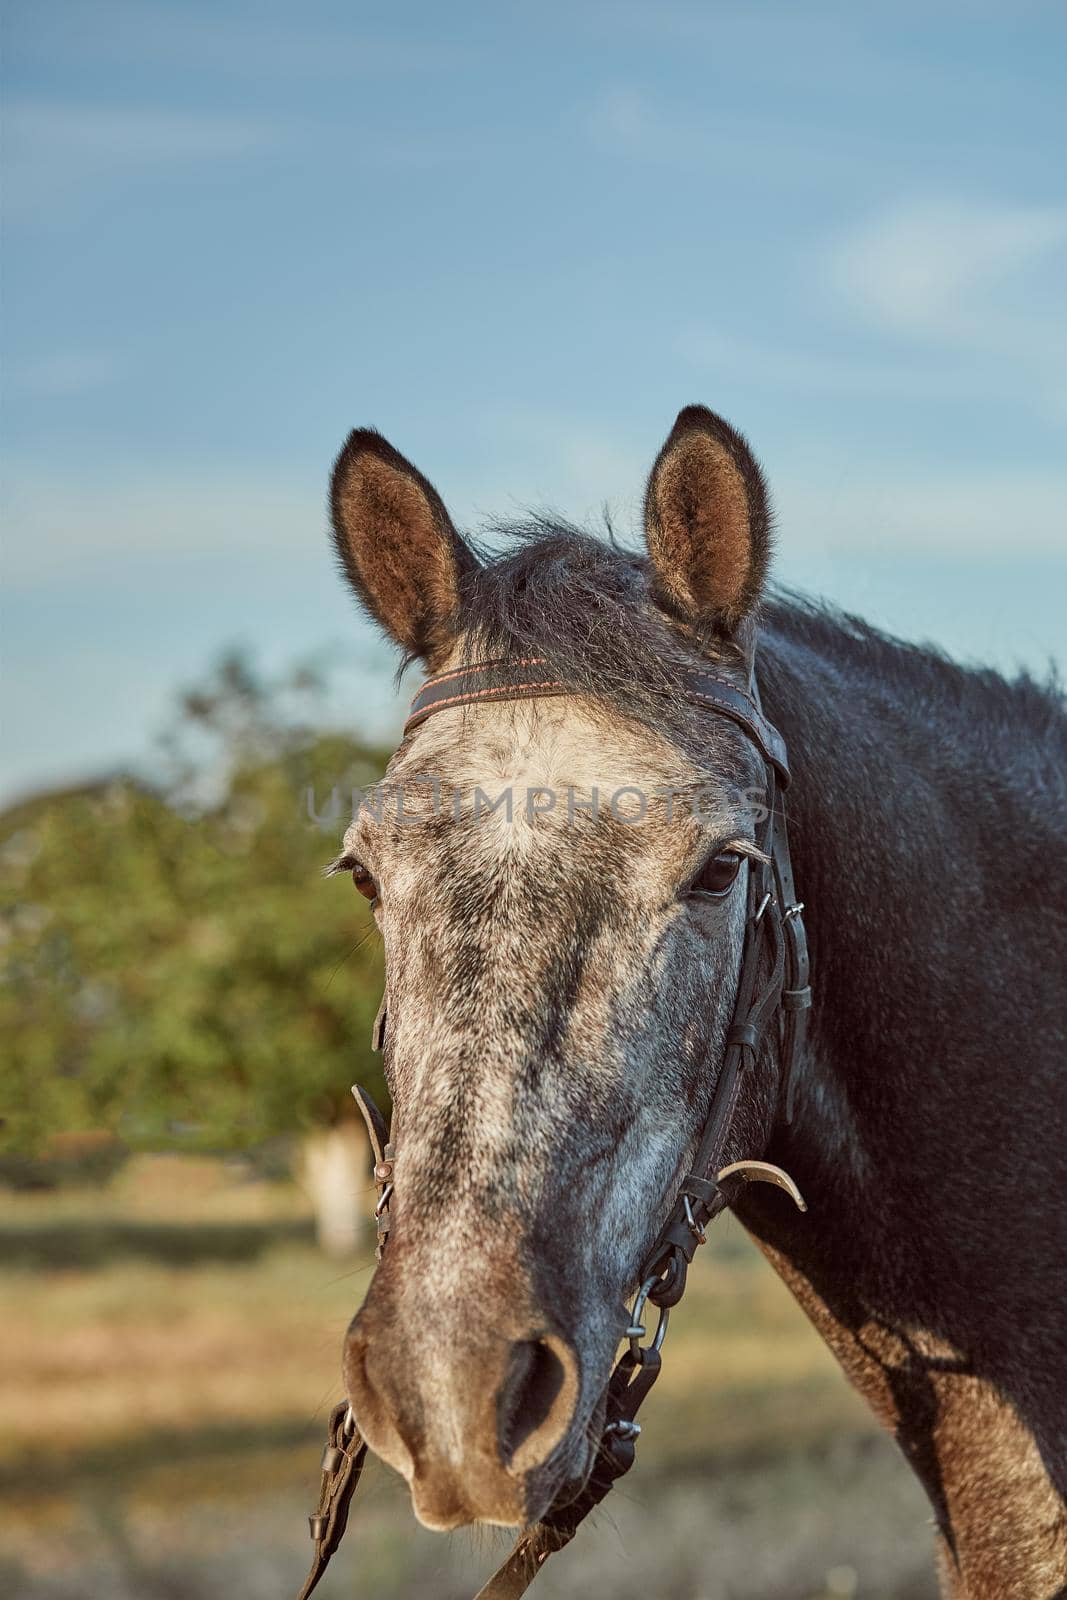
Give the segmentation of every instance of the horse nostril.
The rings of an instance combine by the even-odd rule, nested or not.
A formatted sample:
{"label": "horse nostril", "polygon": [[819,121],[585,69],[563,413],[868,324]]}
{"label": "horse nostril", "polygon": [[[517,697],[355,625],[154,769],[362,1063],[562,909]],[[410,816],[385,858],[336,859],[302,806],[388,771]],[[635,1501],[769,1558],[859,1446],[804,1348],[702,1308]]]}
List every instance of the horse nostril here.
{"label": "horse nostril", "polygon": [[[497,1430],[501,1458],[506,1466],[517,1466],[516,1458],[526,1443],[549,1422],[567,1377],[567,1371],[559,1353],[543,1338],[515,1342],[511,1348],[506,1375],[497,1396]],[[552,1448],[550,1443],[544,1454]]]}

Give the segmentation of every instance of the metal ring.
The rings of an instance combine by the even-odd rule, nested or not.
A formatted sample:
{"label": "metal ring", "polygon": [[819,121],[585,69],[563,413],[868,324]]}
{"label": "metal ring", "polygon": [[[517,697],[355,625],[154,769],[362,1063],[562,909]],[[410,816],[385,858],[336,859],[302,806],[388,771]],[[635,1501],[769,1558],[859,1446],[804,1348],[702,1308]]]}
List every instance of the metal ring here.
{"label": "metal ring", "polygon": [[659,1277],[654,1275],[645,1280],[641,1286],[635,1299],[631,1315],[631,1329],[627,1333],[630,1354],[633,1360],[640,1364],[649,1351],[658,1353],[663,1343],[669,1321],[669,1308],[663,1307],[658,1308],[658,1321],[656,1331],[650,1344],[645,1346],[641,1346],[636,1330],[640,1329],[642,1335],[646,1331],[641,1324],[640,1319],[652,1288],[661,1281]]}
{"label": "metal ring", "polygon": [[374,1216],[379,1219],[388,1204],[391,1196],[394,1191],[394,1185],[391,1183],[387,1183],[374,1209]]}

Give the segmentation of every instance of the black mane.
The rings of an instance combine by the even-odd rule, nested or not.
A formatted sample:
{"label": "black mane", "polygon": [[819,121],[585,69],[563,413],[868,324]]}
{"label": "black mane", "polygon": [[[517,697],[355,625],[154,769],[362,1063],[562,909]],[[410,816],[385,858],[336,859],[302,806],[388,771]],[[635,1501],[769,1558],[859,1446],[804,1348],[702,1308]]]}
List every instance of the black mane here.
{"label": "black mane", "polygon": [[[680,670],[693,663],[697,648],[651,603],[647,558],[620,545],[609,525],[606,537],[597,537],[562,520],[535,515],[499,526],[493,531],[507,541],[502,550],[479,550],[480,567],[465,579],[458,622],[471,641],[471,654],[508,657],[538,656],[549,661],[554,675],[576,691],[605,698],[630,715],[667,731],[681,714],[676,695]],[[785,640],[831,658],[842,670],[876,678],[893,698],[957,713],[985,738],[1003,737],[1016,747],[1025,740],[1042,748],[1067,746],[1063,691],[1055,678],[1043,685],[1024,671],[1011,680],[992,668],[962,666],[936,647],[902,641],[830,605],[777,587],[762,608],[762,627]],[[704,640],[702,651],[739,668],[739,652],[731,643]]]}
{"label": "black mane", "polygon": [[970,715],[988,718],[1037,740],[1066,737],[1064,692],[1054,669],[1044,684],[1023,669],[1011,679],[990,666],[963,665],[934,644],[905,641],[827,603],[779,588],[763,609],[764,622],[783,636],[831,656],[844,666],[875,673],[889,690],[928,703],[932,701]]}

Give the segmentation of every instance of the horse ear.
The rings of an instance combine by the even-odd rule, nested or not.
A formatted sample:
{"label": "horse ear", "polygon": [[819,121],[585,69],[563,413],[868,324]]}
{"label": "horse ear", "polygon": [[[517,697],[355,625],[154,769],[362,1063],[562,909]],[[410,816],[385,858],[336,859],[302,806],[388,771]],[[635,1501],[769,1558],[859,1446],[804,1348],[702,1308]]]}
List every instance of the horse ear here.
{"label": "horse ear", "polygon": [[334,539],[344,574],[367,611],[404,650],[430,660],[453,638],[462,576],[477,567],[476,557],[457,533],[443,503],[433,486],[374,429],[359,429],[350,434],[334,466],[331,483],[331,507]]}
{"label": "horse ear", "polygon": [[693,405],[682,410],[651,471],[645,502],[646,539],[658,598],[665,607],[686,622],[729,634],[754,610],[763,588],[771,547],[769,507],[762,473],[746,441],[721,418],[703,406]]}

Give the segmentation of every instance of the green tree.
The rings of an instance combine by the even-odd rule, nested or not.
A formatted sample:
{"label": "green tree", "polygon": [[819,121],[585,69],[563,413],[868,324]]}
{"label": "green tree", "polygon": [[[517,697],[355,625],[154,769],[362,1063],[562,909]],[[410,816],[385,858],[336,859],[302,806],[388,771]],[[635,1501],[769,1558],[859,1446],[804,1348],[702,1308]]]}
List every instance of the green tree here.
{"label": "green tree", "polygon": [[0,819],[0,931],[3,937],[0,1018],[6,1043],[0,1073],[1,1147],[32,1154],[56,1131],[106,1127],[134,1148],[249,1148],[286,1133],[304,1136],[304,1177],[317,1194],[322,1228],[340,1249],[356,1199],[353,1080],[383,1089],[368,1039],[382,984],[379,941],[365,903],[345,882],[322,882],[321,866],[336,851],[354,789],[368,787],[383,770],[385,753],[316,725],[322,685],[304,670],[272,685],[257,677],[242,659],[231,656],[205,684],[185,696],[167,747],[168,779],[151,786],[128,776],[23,802]]}

